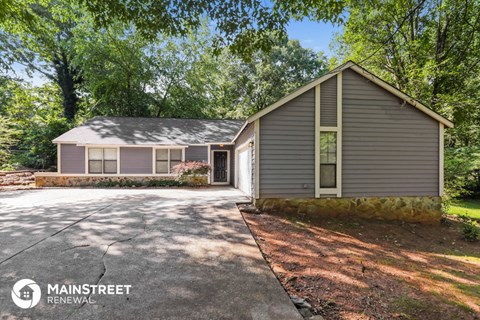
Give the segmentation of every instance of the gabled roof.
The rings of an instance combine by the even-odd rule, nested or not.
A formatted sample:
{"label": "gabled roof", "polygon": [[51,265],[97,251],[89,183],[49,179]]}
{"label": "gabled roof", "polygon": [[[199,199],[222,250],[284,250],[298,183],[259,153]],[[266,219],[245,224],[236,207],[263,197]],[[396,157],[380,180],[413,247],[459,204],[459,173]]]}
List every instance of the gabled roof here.
{"label": "gabled roof", "polygon": [[53,140],[54,143],[73,143],[81,145],[189,145],[215,143],[227,143],[231,141],[239,130],[244,122],[243,120],[218,120],[196,119],[158,118],[116,117],[94,117],[83,124],[65,133]]}
{"label": "gabled roof", "polygon": [[454,124],[450,121],[427,107],[420,102],[409,96],[393,86],[369,72],[352,61],[348,61],[319,78],[314,80],[279,100],[273,104],[251,116],[247,119],[246,123],[250,123],[260,118],[295,98],[338,74],[339,73],[347,69],[351,69],[374,83],[405,101],[434,119],[448,127],[453,128]]}

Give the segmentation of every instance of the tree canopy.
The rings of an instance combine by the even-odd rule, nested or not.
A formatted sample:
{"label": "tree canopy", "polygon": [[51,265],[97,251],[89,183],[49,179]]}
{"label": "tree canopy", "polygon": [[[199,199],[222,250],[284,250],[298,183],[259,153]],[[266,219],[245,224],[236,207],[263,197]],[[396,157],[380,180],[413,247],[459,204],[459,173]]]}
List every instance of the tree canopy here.
{"label": "tree canopy", "polygon": [[[56,152],[50,142],[51,138],[95,115],[212,118],[245,118],[350,58],[455,122],[455,129],[447,131],[447,177],[462,176],[461,185],[451,185],[458,190],[476,180],[469,174],[451,169],[479,154],[480,135],[480,3],[475,0],[371,0],[309,1],[293,0],[275,1],[245,0],[223,1],[196,0],[138,1],[108,0],[0,0],[0,112],[2,131],[10,142],[2,142],[4,150],[13,147],[24,150],[21,157],[13,157],[7,161],[35,167],[48,167],[54,163]],[[335,51],[331,57],[302,46],[298,40],[287,38],[286,27],[291,21],[304,19],[332,22],[344,27],[333,45]],[[47,80],[40,86],[29,85],[24,79],[11,75],[20,65],[30,74],[41,74]],[[480,169],[469,167],[469,173]]]}
{"label": "tree canopy", "polygon": [[150,39],[154,39],[160,33],[169,36],[184,36],[193,30],[200,30],[202,23],[202,18],[207,18],[214,26],[216,31],[212,39],[213,45],[216,51],[228,46],[233,53],[248,57],[257,50],[267,50],[272,44],[272,33],[278,38],[286,38],[286,26],[292,18],[297,19],[310,18],[316,20],[321,20],[338,22],[342,21],[342,14],[346,4],[344,0],[336,1],[316,0],[307,2],[300,0],[265,1],[259,0],[234,0],[230,1],[216,0],[179,0],[157,1],[87,0],[79,0],[93,16],[97,25],[103,27],[110,25],[115,21],[120,21],[134,24],[136,29],[143,35]]}

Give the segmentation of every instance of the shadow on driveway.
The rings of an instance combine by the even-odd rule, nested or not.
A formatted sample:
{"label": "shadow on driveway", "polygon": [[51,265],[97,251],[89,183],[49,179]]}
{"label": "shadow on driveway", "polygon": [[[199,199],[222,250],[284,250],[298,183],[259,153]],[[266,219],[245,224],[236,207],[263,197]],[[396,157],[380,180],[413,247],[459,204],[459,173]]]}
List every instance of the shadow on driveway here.
{"label": "shadow on driveway", "polygon": [[[29,319],[225,319],[302,319],[265,262],[234,203],[247,200],[238,190],[227,188],[198,190],[168,189],[50,189],[14,192],[0,194],[0,318],[7,317]],[[91,295],[92,304],[47,304],[47,284],[109,284],[132,285],[130,295]],[[9,296],[13,283],[24,278],[34,279],[42,288],[42,298],[37,306],[24,310],[17,307]]]}

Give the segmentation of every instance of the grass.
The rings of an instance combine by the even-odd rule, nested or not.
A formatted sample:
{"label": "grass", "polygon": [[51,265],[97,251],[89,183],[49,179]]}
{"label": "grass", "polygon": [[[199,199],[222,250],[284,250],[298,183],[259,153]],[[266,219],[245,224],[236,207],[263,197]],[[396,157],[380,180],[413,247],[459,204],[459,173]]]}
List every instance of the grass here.
{"label": "grass", "polygon": [[450,206],[448,210],[448,213],[454,215],[465,215],[472,218],[479,219],[480,219],[480,200],[455,200]]}
{"label": "grass", "polygon": [[397,297],[393,300],[393,303],[399,312],[401,312],[401,317],[409,319],[413,319],[414,314],[418,311],[427,308],[427,306],[423,301],[409,297],[404,291],[404,293]]}

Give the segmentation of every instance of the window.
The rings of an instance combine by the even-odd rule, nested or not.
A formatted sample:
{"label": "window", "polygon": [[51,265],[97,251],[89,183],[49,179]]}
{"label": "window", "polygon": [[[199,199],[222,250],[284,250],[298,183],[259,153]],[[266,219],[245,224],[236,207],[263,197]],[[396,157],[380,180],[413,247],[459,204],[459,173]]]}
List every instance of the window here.
{"label": "window", "polygon": [[337,149],[336,132],[320,132],[320,188],[336,188],[336,183]]}
{"label": "window", "polygon": [[183,149],[156,149],[156,174],[170,174],[174,173],[173,167],[181,163],[183,158]]}
{"label": "window", "polygon": [[88,161],[89,173],[96,174],[117,174],[117,148],[88,148]]}

